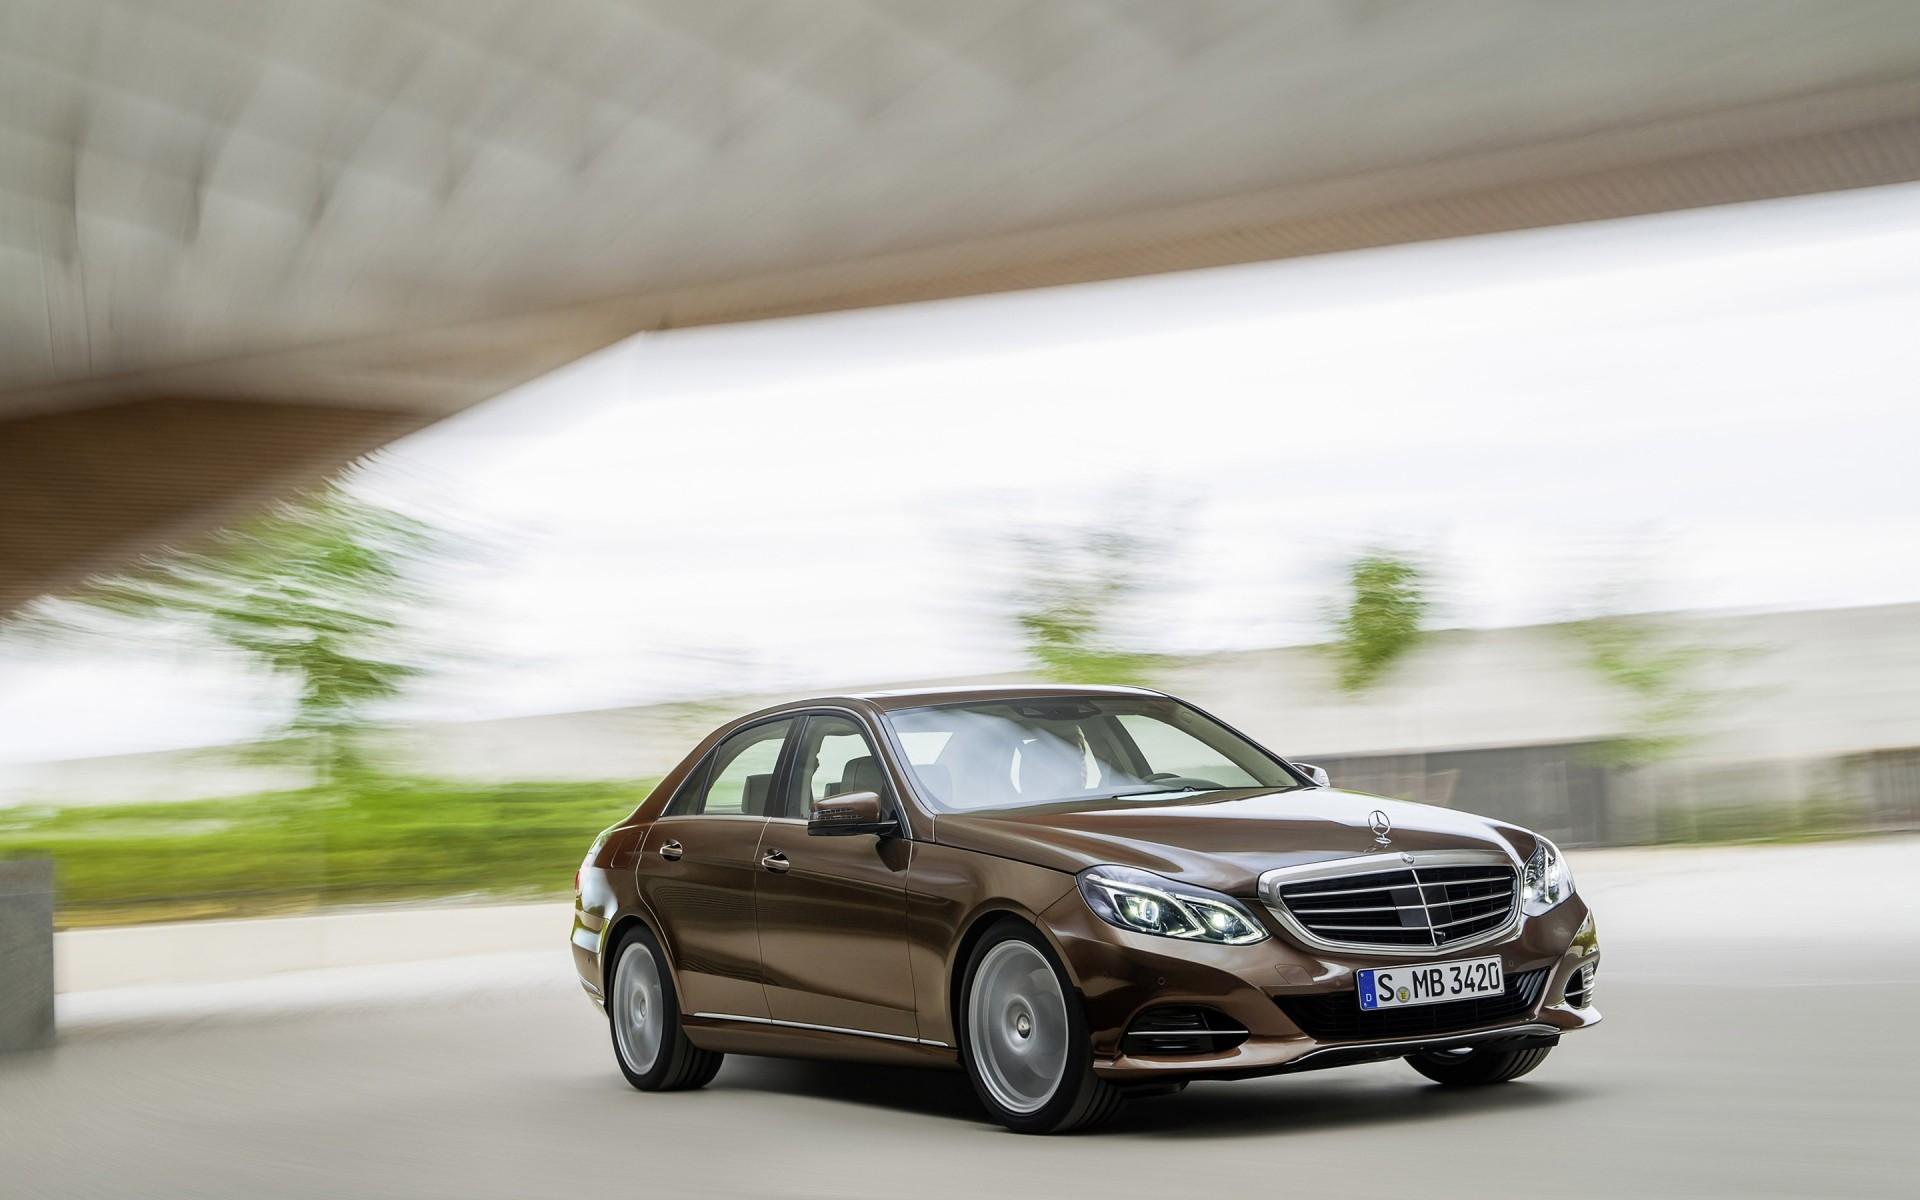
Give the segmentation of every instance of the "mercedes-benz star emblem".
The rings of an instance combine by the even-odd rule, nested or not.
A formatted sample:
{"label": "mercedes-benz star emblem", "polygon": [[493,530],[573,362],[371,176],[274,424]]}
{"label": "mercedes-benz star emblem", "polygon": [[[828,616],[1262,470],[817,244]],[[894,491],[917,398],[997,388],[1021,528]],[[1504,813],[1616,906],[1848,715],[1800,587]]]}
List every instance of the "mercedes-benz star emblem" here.
{"label": "mercedes-benz star emblem", "polygon": [[1382,845],[1390,844],[1391,821],[1383,810],[1374,810],[1370,817],[1370,827],[1377,842]]}

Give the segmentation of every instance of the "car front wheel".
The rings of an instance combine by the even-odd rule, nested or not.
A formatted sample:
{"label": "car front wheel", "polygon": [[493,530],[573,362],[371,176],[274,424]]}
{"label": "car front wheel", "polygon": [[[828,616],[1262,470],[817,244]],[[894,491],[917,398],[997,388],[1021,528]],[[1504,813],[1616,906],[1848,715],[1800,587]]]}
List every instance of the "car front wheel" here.
{"label": "car front wheel", "polygon": [[1406,1061],[1419,1073],[1440,1084],[1450,1086],[1475,1086],[1506,1082],[1526,1074],[1540,1065],[1552,1049],[1551,1045],[1524,1045],[1517,1047],[1475,1046],[1435,1051],[1409,1056]]}
{"label": "car front wheel", "polygon": [[642,927],[629,932],[616,947],[611,983],[607,995],[607,1010],[617,1062],[630,1084],[641,1091],[669,1091],[700,1088],[712,1080],[723,1062],[723,1054],[698,1048],[687,1039],[681,1025],[677,998],[664,955],[652,933]]}
{"label": "car front wheel", "polygon": [[963,1063],[980,1100],[999,1121],[1018,1133],[1057,1133],[1089,1128],[1111,1118],[1121,1102],[1121,1090],[1092,1073],[1092,1049],[1078,995],[1046,940],[1029,926],[1008,919],[990,930],[971,951],[961,999],[959,1028]]}

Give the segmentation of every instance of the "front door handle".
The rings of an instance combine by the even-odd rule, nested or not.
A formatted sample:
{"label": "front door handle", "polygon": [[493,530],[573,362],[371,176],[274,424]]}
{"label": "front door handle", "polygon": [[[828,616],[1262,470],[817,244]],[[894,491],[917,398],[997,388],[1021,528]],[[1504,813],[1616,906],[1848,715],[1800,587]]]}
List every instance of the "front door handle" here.
{"label": "front door handle", "polygon": [[678,840],[671,840],[660,846],[659,853],[662,858],[669,860],[679,860],[684,852],[682,845]]}
{"label": "front door handle", "polygon": [[779,873],[783,873],[790,870],[791,864],[785,855],[776,849],[764,855],[761,860],[763,867],[768,870]]}

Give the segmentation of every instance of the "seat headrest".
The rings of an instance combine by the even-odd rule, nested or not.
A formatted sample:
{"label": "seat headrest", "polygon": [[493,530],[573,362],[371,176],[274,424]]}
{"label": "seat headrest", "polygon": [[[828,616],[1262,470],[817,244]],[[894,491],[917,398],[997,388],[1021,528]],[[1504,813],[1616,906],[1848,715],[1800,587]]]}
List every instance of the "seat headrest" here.
{"label": "seat headrest", "polygon": [[764,774],[748,776],[745,780],[743,793],[742,812],[747,815],[766,816],[772,773]]}
{"label": "seat headrest", "polygon": [[849,759],[843,770],[839,794],[852,792],[869,791],[885,794],[885,777],[880,765],[873,756],[867,755]]}
{"label": "seat headrest", "polygon": [[1018,769],[1018,784],[1022,797],[1031,800],[1054,799],[1082,791],[1085,787],[1086,767],[1076,748],[1053,736],[1042,736],[1022,745]]}

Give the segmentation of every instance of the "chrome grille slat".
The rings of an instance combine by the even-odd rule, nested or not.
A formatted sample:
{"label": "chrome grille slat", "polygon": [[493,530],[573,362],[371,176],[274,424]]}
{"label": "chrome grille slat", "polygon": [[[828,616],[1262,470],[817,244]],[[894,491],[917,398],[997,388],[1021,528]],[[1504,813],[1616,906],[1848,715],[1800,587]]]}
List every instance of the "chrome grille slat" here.
{"label": "chrome grille slat", "polygon": [[1331,932],[1377,932],[1382,931],[1405,932],[1420,930],[1422,926],[1348,925],[1322,925],[1318,928]]}
{"label": "chrome grille slat", "polygon": [[1328,896],[1362,894],[1396,890],[1396,888],[1412,888],[1414,884],[1402,884],[1400,885],[1376,885],[1371,887],[1334,890],[1316,891],[1304,894],[1299,898],[1306,899]]}
{"label": "chrome grille slat", "polygon": [[1314,916],[1376,912],[1398,912],[1400,907],[1392,905],[1384,906],[1370,906],[1339,908],[1317,908],[1310,911]]}
{"label": "chrome grille slat", "polygon": [[[1387,865],[1371,859],[1352,860],[1352,870],[1342,872],[1340,862],[1274,870],[1262,877],[1262,897],[1283,921],[1308,939],[1335,948],[1364,948],[1416,953],[1440,953],[1482,942],[1509,929],[1518,916],[1518,870],[1508,857],[1493,851],[1441,852],[1413,853],[1406,864]],[[1398,924],[1385,923],[1384,914],[1398,914]]]}
{"label": "chrome grille slat", "polygon": [[1450,921],[1433,923],[1433,928],[1447,928],[1476,921],[1482,921],[1496,914],[1486,913],[1471,916]]}
{"label": "chrome grille slat", "polygon": [[1459,886],[1486,883],[1505,883],[1510,881],[1510,876],[1490,875],[1467,879],[1449,880],[1425,884],[1424,887],[1443,886]]}
{"label": "chrome grille slat", "polygon": [[1491,916],[1505,916],[1505,912],[1477,912],[1471,916],[1464,916],[1450,922],[1433,922],[1423,925],[1336,925],[1323,922],[1316,926],[1330,932],[1336,929],[1342,933],[1351,933],[1357,929],[1392,929],[1392,931],[1404,931],[1404,929],[1452,929],[1453,925],[1466,925],[1472,922],[1482,922]]}

